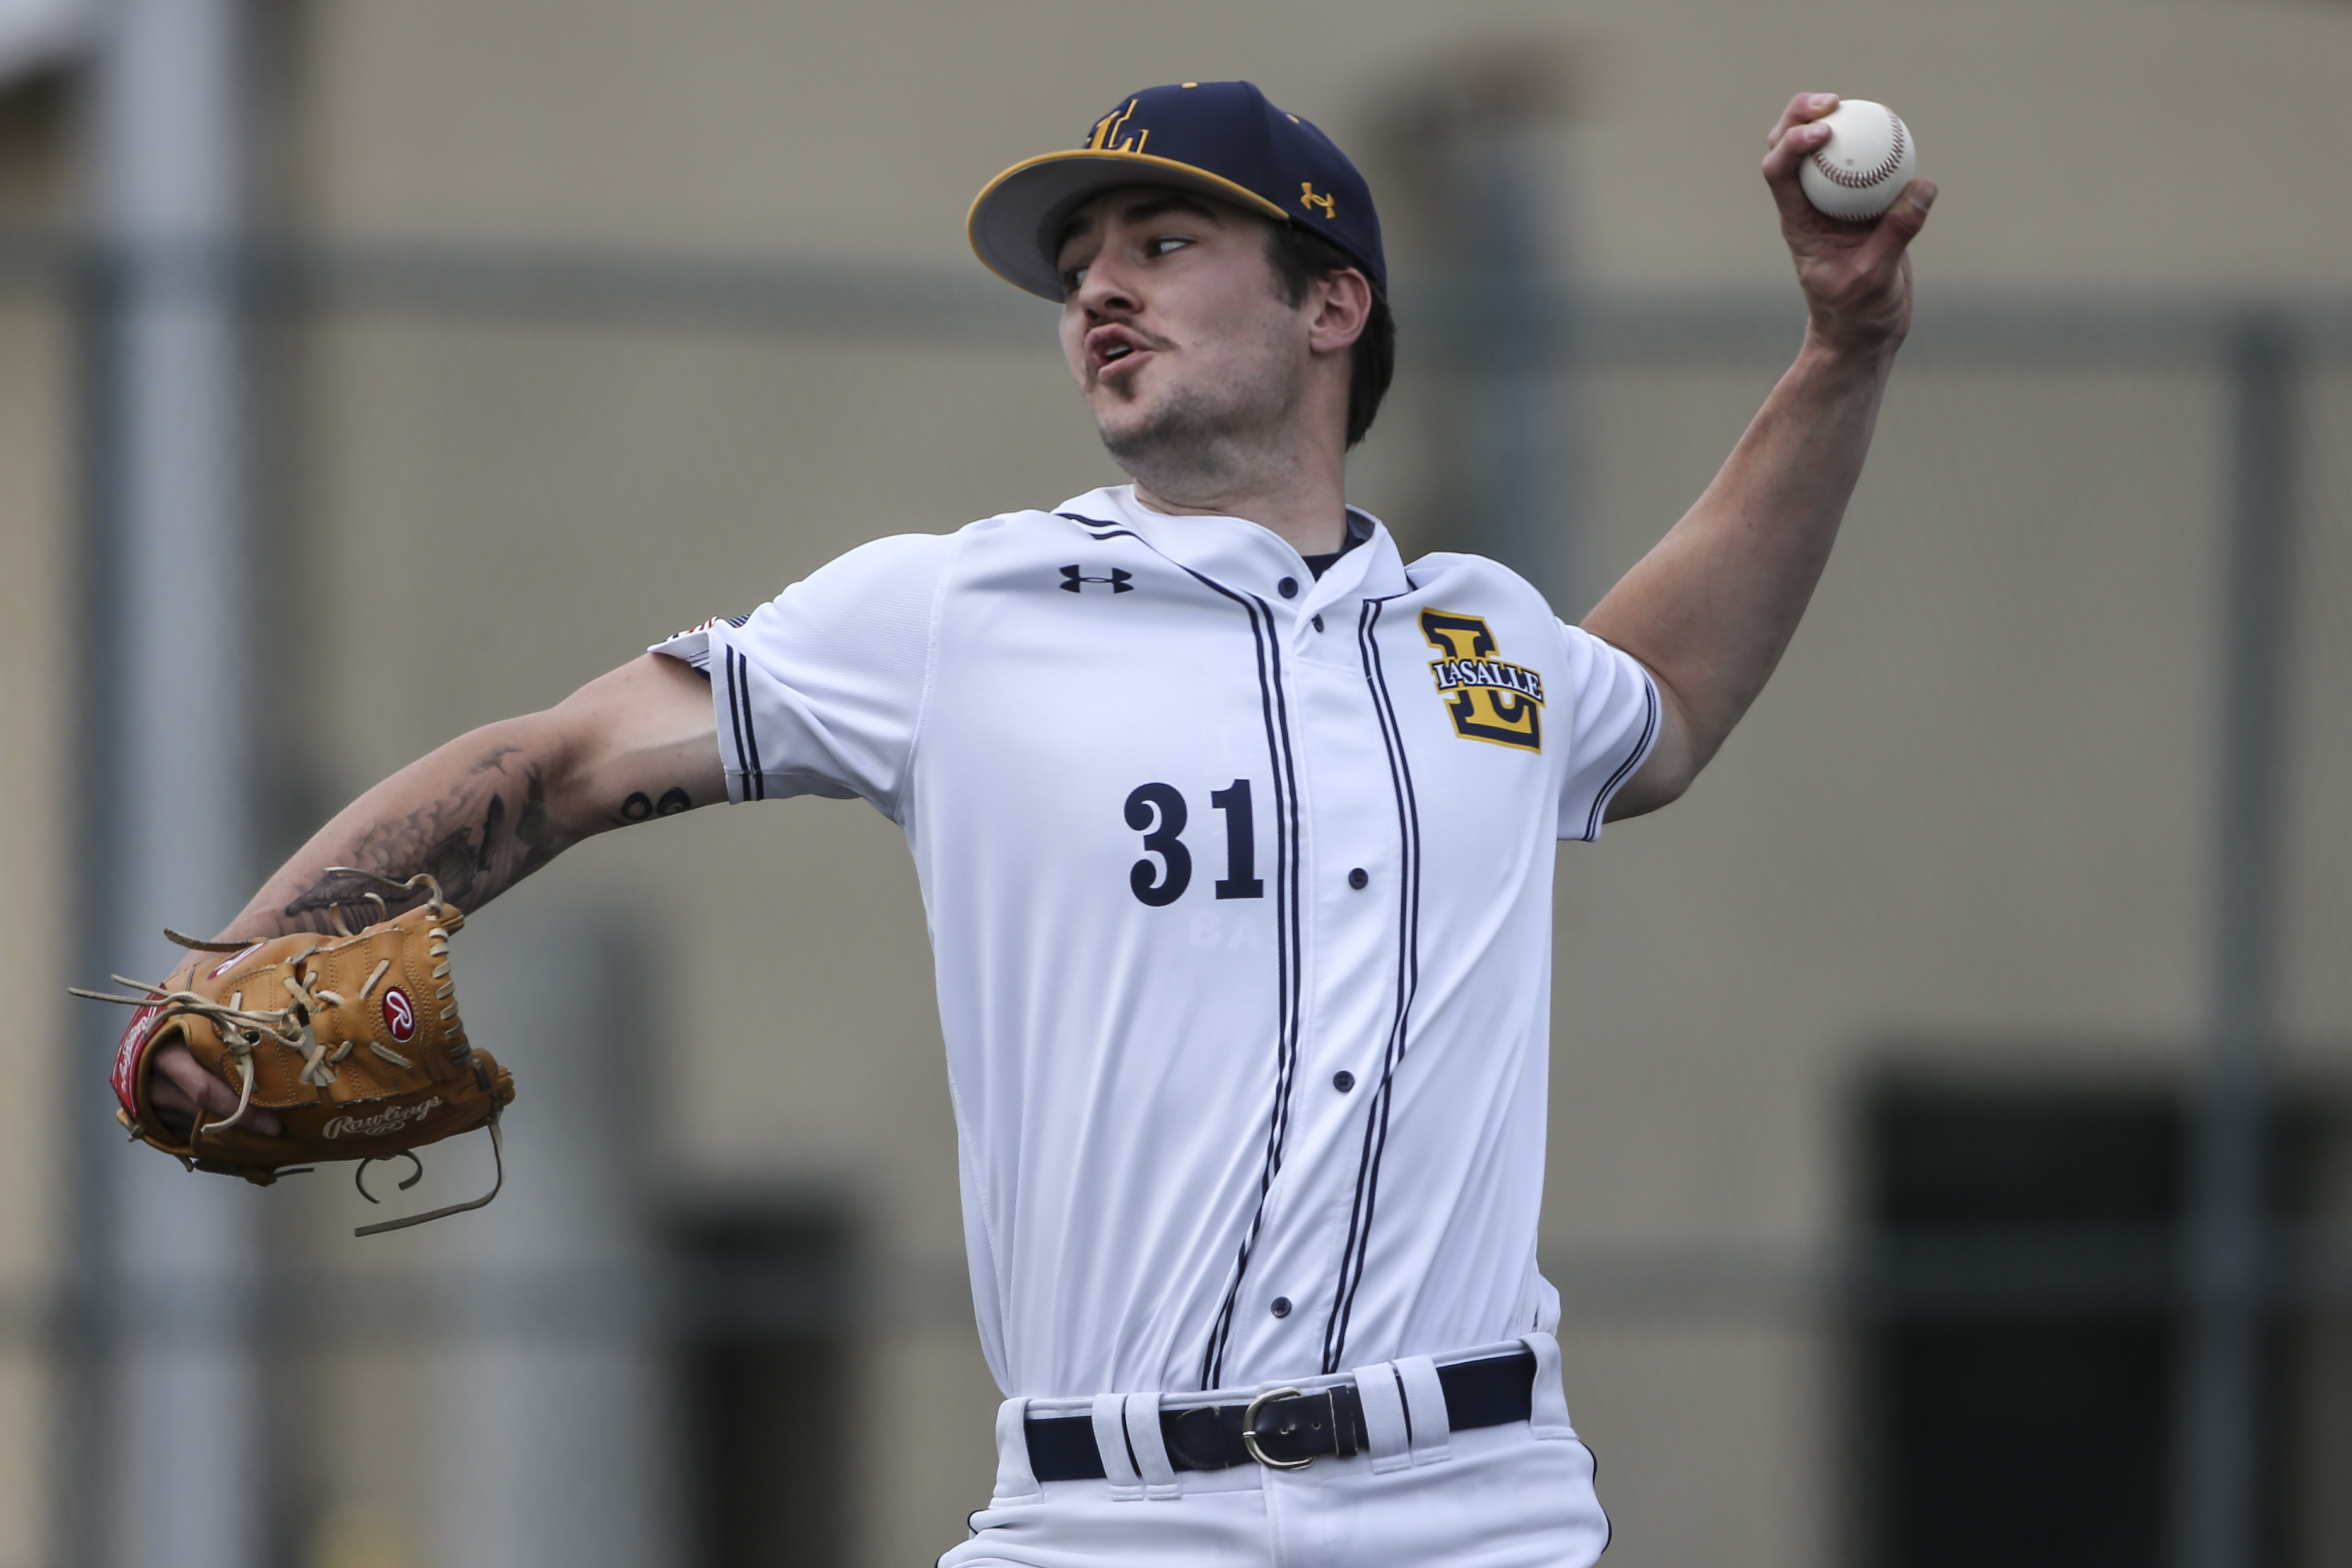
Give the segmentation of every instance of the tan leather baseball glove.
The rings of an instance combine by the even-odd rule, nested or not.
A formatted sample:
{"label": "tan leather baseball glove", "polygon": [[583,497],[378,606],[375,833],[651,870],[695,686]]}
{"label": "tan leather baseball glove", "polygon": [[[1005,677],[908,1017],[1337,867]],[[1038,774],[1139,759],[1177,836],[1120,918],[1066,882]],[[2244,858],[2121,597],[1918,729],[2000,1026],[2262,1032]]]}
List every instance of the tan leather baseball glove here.
{"label": "tan leather baseball glove", "polygon": [[[373,1203],[364,1179],[370,1162],[404,1155],[417,1169],[399,1185],[404,1191],[422,1176],[413,1150],[456,1134],[488,1126],[499,1176],[482,1198],[357,1228],[357,1236],[378,1234],[482,1207],[497,1196],[504,1176],[498,1119],[515,1095],[511,1074],[466,1039],[450,977],[450,940],[465,921],[429,875],[397,883],[349,868],[331,868],[404,892],[424,889],[425,904],[351,935],[339,908],[331,915],[341,936],[290,935],[248,944],[201,942],[166,931],[195,954],[160,985],[115,977],[142,994],[122,996],[77,989],[75,995],[134,1006],[111,1071],[122,1123],[133,1135],[200,1171],[236,1175],[262,1186],[320,1163],[358,1159],[355,1185]],[[241,1090],[236,1113],[210,1123],[200,1110],[184,1143],[155,1115],[149,1085],[156,1049],[177,1038],[202,1066]],[[268,1110],[283,1127],[278,1135],[262,1135],[242,1124],[253,1107]],[[362,895],[384,913],[381,895]]]}

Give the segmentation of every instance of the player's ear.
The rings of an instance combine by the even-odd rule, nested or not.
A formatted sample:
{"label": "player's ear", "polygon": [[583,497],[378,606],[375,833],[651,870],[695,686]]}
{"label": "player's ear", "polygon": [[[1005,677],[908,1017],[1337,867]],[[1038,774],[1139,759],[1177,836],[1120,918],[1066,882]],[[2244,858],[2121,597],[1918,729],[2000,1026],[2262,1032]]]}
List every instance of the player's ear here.
{"label": "player's ear", "polygon": [[1347,350],[1361,336],[1370,318],[1373,296],[1370,284],[1363,273],[1349,267],[1311,280],[1307,301],[1314,313],[1309,325],[1309,345],[1315,352],[1336,352]]}

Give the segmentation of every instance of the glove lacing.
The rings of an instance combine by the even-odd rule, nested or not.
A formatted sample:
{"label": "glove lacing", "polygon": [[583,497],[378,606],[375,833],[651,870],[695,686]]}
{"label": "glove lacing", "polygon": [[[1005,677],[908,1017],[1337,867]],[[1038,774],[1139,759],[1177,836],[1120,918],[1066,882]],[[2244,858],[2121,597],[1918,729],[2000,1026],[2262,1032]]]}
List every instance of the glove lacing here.
{"label": "glove lacing", "polygon": [[[206,1125],[199,1115],[193,1124],[198,1134],[215,1134],[237,1124],[248,1108],[257,1079],[250,1058],[264,1038],[307,1056],[314,1065],[324,1050],[297,1005],[271,1012],[244,1008],[242,991],[234,992],[226,1005],[194,992],[119,975],[110,977],[119,984],[137,988],[142,995],[121,996],[69,987],[71,995],[136,1007],[159,1006],[159,1012],[149,1027],[150,1033],[174,1019],[189,1015],[203,1018],[215,1028],[237,1067],[243,1082],[238,1107],[229,1117]],[[289,978],[289,988],[307,997]]]}

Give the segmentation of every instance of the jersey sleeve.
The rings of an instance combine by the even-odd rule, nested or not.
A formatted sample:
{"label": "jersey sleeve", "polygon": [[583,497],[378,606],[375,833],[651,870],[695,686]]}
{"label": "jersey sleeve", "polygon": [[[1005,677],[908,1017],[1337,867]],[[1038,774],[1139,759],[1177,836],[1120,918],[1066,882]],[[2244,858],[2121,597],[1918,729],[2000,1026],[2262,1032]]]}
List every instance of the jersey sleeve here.
{"label": "jersey sleeve", "polygon": [[908,535],[874,541],[838,558],[747,615],[709,622],[653,645],[651,651],[682,660],[709,676],[720,752],[731,802],[807,795],[866,799],[898,821],[928,682],[934,612],[953,536]]}
{"label": "jersey sleeve", "polygon": [[1559,803],[1558,838],[1591,841],[1598,839],[1610,800],[1648,757],[1660,729],[1660,699],[1649,673],[1634,658],[1580,628],[1563,623],[1570,714],[1568,765]]}

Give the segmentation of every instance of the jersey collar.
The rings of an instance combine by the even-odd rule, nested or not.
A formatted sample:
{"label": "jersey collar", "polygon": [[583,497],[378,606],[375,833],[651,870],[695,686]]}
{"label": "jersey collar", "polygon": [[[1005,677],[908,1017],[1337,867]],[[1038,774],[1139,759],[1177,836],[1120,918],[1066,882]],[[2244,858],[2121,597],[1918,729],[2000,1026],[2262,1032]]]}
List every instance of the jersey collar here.
{"label": "jersey collar", "polygon": [[[1349,511],[1370,526],[1370,538],[1340,557],[1319,580],[1314,579],[1297,552],[1282,537],[1256,523],[1236,517],[1162,514],[1142,506],[1129,485],[1099,488],[1066,501],[1055,510],[1065,517],[1116,526],[1134,534],[1158,554],[1226,588],[1305,617],[1335,603],[1402,593],[1409,587],[1399,553],[1389,532],[1378,517],[1351,506]],[[1299,597],[1284,601],[1276,586],[1286,577],[1297,580]]]}

